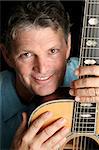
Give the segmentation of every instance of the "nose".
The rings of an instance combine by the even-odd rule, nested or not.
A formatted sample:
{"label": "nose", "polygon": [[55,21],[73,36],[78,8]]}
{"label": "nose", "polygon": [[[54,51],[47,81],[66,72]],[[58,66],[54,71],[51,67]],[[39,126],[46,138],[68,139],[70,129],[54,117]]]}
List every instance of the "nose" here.
{"label": "nose", "polygon": [[39,73],[44,74],[47,72],[48,64],[46,58],[42,57],[36,57],[34,63],[34,68],[33,66],[34,71]]}

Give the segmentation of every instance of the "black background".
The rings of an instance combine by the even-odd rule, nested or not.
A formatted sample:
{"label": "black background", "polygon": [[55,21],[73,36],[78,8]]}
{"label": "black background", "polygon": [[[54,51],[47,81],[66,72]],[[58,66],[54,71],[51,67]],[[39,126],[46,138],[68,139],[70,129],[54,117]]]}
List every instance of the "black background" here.
{"label": "black background", "polygon": [[[68,10],[70,17],[72,26],[71,29],[72,39],[71,52],[71,56],[79,56],[80,43],[81,35],[82,25],[83,19],[84,7],[85,1],[83,0],[76,0],[78,1],[73,0],[69,0],[67,1],[65,0],[60,2],[64,3],[63,4],[67,12]],[[0,36],[2,39],[2,35],[6,29],[8,19],[12,12],[12,8],[13,10],[15,6],[21,2],[19,1],[0,1],[0,8],[1,12],[0,17],[0,31],[1,29],[0,34],[1,34]],[[3,70],[7,68],[8,67],[4,61],[2,57],[2,54],[1,56],[1,70]]]}

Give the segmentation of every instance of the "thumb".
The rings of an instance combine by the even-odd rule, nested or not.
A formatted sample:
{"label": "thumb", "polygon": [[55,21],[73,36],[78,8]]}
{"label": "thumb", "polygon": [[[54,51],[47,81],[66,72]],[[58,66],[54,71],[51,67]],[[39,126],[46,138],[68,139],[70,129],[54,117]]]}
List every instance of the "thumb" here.
{"label": "thumb", "polygon": [[17,130],[16,135],[17,133],[17,136],[22,134],[22,132],[23,134],[27,127],[27,115],[24,111],[22,114],[22,121],[18,129]]}
{"label": "thumb", "polygon": [[22,114],[22,118],[23,118],[21,123],[19,127],[16,132],[11,145],[11,150],[15,149],[16,150],[16,146],[20,145],[21,139],[25,132],[27,127],[27,115],[24,111]]}

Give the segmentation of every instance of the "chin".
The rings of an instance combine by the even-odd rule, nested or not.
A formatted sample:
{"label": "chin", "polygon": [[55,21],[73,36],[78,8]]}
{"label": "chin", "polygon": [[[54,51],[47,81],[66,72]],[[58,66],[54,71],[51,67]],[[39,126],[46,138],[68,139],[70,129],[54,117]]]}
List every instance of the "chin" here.
{"label": "chin", "polygon": [[44,91],[44,89],[36,91],[35,92],[37,95],[42,96],[46,96],[51,94],[55,92],[56,88],[52,88],[54,89],[45,89]]}

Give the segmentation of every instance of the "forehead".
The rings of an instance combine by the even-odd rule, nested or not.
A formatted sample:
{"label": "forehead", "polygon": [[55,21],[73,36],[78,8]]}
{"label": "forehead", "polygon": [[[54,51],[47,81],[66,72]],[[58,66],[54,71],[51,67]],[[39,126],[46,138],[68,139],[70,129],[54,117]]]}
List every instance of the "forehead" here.
{"label": "forehead", "polygon": [[48,42],[47,43],[51,41],[57,41],[59,42],[63,37],[64,39],[64,35],[62,30],[60,29],[59,29],[56,31],[49,27],[47,28],[43,28],[37,27],[39,28],[31,27],[33,28],[29,28],[19,29],[17,30],[16,35],[13,41],[18,43],[18,44],[22,43],[25,44],[25,42],[35,42],[33,43],[37,42],[44,43]]}

